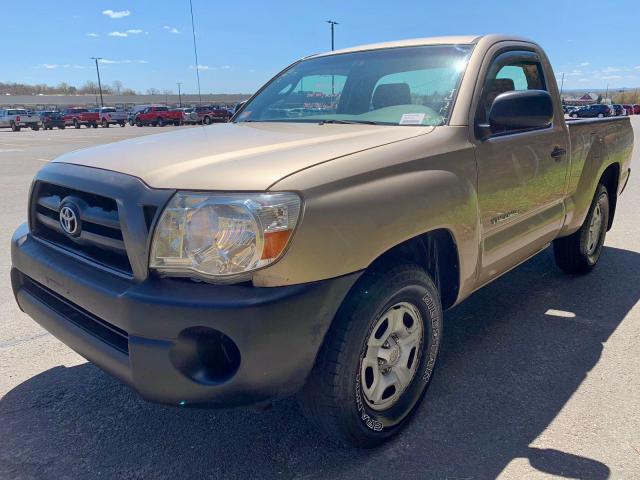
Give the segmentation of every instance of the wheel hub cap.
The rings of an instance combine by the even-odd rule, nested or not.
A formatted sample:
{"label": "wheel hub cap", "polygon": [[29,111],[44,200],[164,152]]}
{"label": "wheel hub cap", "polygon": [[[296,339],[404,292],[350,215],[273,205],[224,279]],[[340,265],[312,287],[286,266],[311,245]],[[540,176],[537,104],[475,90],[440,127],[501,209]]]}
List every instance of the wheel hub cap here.
{"label": "wheel hub cap", "polygon": [[587,244],[587,255],[593,255],[597,249],[599,243],[602,227],[602,212],[599,204],[596,204],[590,224],[589,229]]}
{"label": "wheel hub cap", "polygon": [[380,316],[369,336],[364,354],[361,359],[360,378],[364,399],[369,407],[375,410],[384,410],[393,406],[412,381],[418,366],[423,340],[423,324],[420,312],[415,306],[407,302],[402,302],[392,306]]}

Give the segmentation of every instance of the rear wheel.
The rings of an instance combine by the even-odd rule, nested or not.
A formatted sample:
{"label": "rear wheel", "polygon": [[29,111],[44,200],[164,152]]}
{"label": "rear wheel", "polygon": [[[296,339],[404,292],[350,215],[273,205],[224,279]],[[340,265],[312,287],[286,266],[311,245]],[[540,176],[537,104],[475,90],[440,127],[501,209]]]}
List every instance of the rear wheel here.
{"label": "rear wheel", "polygon": [[157,120],[157,125],[160,127],[164,127],[165,125],[165,123],[164,118],[160,117]]}
{"label": "rear wheel", "polygon": [[339,442],[367,448],[376,446],[400,431],[421,400],[431,378],[442,337],[442,311],[438,292],[433,282],[422,268],[412,264],[403,264],[367,272],[345,299],[326,338],[307,383],[298,396],[307,417],[321,429]]}
{"label": "rear wheel", "polygon": [[78,129],[80,128],[80,124],[77,119],[73,119],[73,124],[74,128]]}
{"label": "rear wheel", "polygon": [[609,197],[607,189],[602,185],[598,185],[597,190],[586,218],[581,228],[572,235],[554,240],[554,255],[556,263],[565,273],[576,274],[583,274],[592,270],[599,260],[605,239],[609,220]]}
{"label": "rear wheel", "polygon": [[105,128],[109,128],[109,122],[105,119],[103,119],[102,122],[102,127]]}
{"label": "rear wheel", "polygon": [[600,118],[604,118],[604,114],[602,113],[598,113],[597,117]]}
{"label": "rear wheel", "polygon": [[119,122],[120,127],[125,127],[126,123],[123,121],[121,122]]}
{"label": "rear wheel", "polygon": [[203,123],[206,125],[210,125],[212,122],[211,118],[209,116],[205,116],[203,120]]}
{"label": "rear wheel", "polygon": [[33,126],[30,128],[34,131],[39,131],[40,127],[41,126],[36,125],[34,126]]}

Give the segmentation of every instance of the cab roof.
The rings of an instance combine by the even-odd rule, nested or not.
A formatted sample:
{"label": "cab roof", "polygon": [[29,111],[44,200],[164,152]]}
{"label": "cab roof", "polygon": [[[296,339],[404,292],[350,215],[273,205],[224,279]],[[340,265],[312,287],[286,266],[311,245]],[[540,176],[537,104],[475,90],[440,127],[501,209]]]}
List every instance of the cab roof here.
{"label": "cab roof", "polygon": [[305,58],[326,56],[363,51],[392,48],[418,46],[437,45],[449,45],[476,44],[482,39],[488,40],[492,43],[500,41],[523,41],[532,43],[530,40],[520,37],[512,35],[494,34],[486,35],[473,35],[451,36],[429,37],[394,41],[370,44],[363,45],[327,52],[311,55]]}

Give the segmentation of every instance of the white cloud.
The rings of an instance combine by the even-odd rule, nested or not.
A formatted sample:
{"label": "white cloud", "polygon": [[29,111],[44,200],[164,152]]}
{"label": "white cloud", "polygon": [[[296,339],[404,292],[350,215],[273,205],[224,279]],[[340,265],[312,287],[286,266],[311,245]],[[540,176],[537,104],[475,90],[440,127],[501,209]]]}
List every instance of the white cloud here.
{"label": "white cloud", "polygon": [[125,32],[114,31],[109,33],[108,32],[108,36],[117,37],[128,37],[128,34]]}
{"label": "white cloud", "polygon": [[566,73],[567,76],[583,76],[584,74],[582,70],[578,69],[574,69],[569,72]]}
{"label": "white cloud", "polygon": [[603,68],[603,73],[610,73],[617,72],[621,71],[621,69],[616,67],[607,66],[604,70]]}
{"label": "white cloud", "polygon": [[622,76],[618,75],[608,75],[606,76],[602,76],[600,77],[601,79],[610,80],[620,79],[623,78]]}
{"label": "white cloud", "polygon": [[[199,65],[198,64],[197,69],[201,71],[211,70],[214,68],[207,65]],[[195,66],[192,65],[188,68],[192,69],[195,69]]]}
{"label": "white cloud", "polygon": [[581,67],[585,67],[590,65],[590,62],[583,62],[578,65]]}
{"label": "white cloud", "polygon": [[146,64],[149,62],[145,60],[131,60],[129,59],[121,60],[101,59],[100,58],[99,63],[104,64]]}
{"label": "white cloud", "polygon": [[143,30],[139,29],[130,29],[125,32],[128,34],[139,34],[146,33]]}
{"label": "white cloud", "polygon": [[180,32],[177,28],[166,25],[164,25],[163,28],[164,29],[173,34],[179,34]]}
{"label": "white cloud", "polygon": [[117,19],[129,16],[131,12],[128,10],[116,11],[109,9],[102,11],[102,14],[109,17],[113,19]]}
{"label": "white cloud", "polygon": [[99,37],[99,34],[92,32],[90,33],[88,33],[87,36],[92,37]]}
{"label": "white cloud", "polygon": [[83,69],[86,67],[81,65],[65,64],[60,65],[58,64],[43,64],[42,67],[46,69],[68,68],[79,69]]}

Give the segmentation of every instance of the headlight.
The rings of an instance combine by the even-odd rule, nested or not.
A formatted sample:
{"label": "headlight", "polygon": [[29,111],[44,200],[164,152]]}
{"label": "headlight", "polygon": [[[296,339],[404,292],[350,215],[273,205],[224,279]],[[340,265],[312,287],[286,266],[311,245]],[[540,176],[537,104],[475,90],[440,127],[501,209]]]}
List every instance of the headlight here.
{"label": "headlight", "polygon": [[192,276],[215,282],[238,281],[247,278],[249,272],[270,264],[282,254],[291,237],[299,216],[301,203],[297,194],[288,193],[232,195],[179,192],[171,200],[163,212],[155,230],[150,257],[150,267],[167,276]]}

